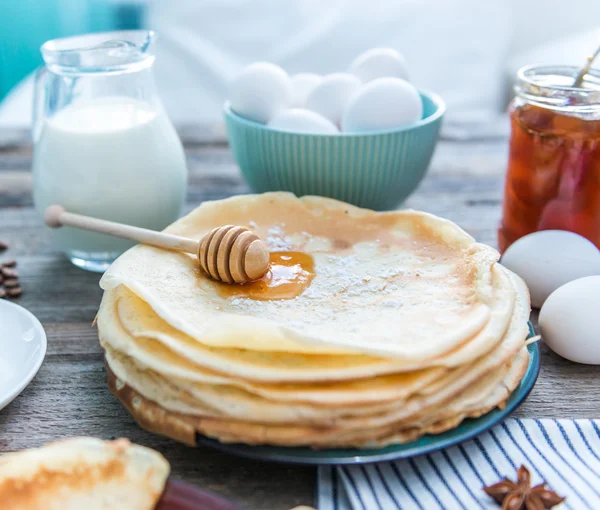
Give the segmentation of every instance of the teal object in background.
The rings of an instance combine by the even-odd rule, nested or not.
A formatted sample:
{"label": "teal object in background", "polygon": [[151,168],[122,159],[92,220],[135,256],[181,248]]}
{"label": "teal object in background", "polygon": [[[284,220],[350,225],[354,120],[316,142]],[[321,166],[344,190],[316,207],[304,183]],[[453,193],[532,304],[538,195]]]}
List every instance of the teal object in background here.
{"label": "teal object in background", "polygon": [[0,0],[0,101],[17,83],[42,64],[40,47],[47,40],[79,34],[120,29],[139,29],[143,23],[145,2],[141,0]]}
{"label": "teal object in background", "polygon": [[308,195],[318,195],[338,199],[358,206],[376,210],[389,210],[395,208],[414,191],[426,173],[437,142],[445,107],[442,99],[433,94],[421,92],[424,109],[423,119],[414,125],[379,132],[360,134],[313,135],[282,131],[245,119],[233,112],[227,103],[224,108],[229,142],[240,169],[253,191],[259,193],[269,191],[290,191],[299,196]]}

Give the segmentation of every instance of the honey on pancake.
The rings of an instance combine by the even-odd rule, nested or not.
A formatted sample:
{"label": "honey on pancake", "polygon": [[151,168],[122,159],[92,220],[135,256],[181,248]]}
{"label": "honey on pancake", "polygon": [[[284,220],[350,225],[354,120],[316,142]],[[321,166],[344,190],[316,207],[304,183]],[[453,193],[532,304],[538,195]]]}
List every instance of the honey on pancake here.
{"label": "honey on pancake", "polygon": [[299,296],[310,284],[315,275],[313,256],[306,253],[291,251],[283,252],[271,252],[269,269],[263,278],[248,283],[235,285],[217,283],[217,290],[222,297],[243,297],[258,300],[288,300]]}

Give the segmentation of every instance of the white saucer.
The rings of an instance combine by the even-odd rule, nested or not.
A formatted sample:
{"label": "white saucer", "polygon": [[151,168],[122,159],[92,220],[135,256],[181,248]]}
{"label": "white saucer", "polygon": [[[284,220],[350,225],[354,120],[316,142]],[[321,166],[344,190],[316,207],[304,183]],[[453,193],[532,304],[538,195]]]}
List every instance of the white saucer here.
{"label": "white saucer", "polygon": [[46,352],[47,340],[43,327],[34,315],[20,306],[5,300],[0,300],[0,410],[7,405],[23,391],[39,370]]}

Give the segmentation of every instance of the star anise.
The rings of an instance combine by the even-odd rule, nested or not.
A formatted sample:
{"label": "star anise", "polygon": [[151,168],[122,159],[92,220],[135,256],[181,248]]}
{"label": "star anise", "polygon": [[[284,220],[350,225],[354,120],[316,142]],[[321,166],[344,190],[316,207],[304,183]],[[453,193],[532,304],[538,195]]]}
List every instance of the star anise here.
{"label": "star anise", "polygon": [[555,492],[546,487],[546,482],[543,482],[531,488],[531,477],[528,469],[522,465],[517,471],[517,482],[512,481],[506,477],[498,483],[483,488],[487,495],[494,499],[497,503],[502,505],[502,510],[541,510],[550,509],[563,502],[565,498],[560,496]]}

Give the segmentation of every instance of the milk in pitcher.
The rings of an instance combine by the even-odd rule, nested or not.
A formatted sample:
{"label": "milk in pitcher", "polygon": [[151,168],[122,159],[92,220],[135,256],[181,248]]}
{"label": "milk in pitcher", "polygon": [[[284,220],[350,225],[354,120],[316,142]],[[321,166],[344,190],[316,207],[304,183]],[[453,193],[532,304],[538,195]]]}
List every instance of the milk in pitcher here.
{"label": "milk in pitcher", "polygon": [[[172,125],[161,108],[130,97],[103,97],[95,100],[73,103],[44,120],[35,147],[33,163],[34,202],[41,215],[48,205],[59,204],[71,212],[156,230],[161,230],[178,218],[186,193],[186,163],[181,143]],[[52,231],[57,245],[75,264],[94,270],[103,270],[121,253],[132,246],[132,242],[110,236],[64,227]]]}

